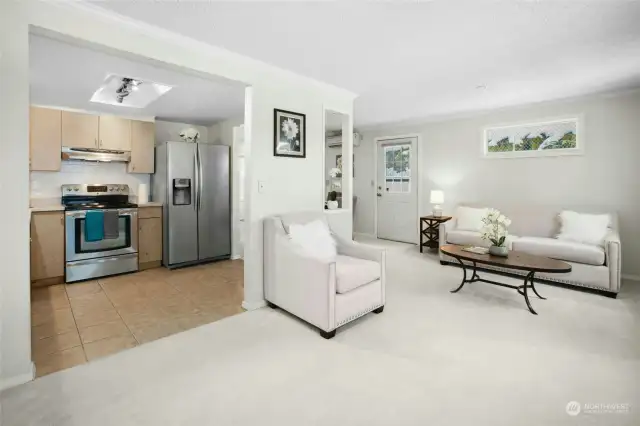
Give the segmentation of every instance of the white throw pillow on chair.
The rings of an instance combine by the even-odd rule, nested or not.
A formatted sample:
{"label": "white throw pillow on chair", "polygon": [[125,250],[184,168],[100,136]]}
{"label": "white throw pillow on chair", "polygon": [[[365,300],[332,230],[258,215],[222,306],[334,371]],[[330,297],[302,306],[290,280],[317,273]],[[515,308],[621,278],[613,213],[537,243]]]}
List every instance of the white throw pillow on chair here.
{"label": "white throw pillow on chair", "polygon": [[486,208],[475,208],[462,206],[458,206],[455,215],[456,215],[457,223],[456,228],[459,230],[473,231],[480,232],[484,225],[481,220],[487,215],[488,209]]}
{"label": "white throw pillow on chair", "polygon": [[305,224],[291,224],[289,227],[289,236],[292,242],[297,245],[306,256],[329,262],[335,261],[337,254],[336,244],[326,223],[316,220]]}
{"label": "white throw pillow on chair", "polygon": [[559,215],[561,226],[560,232],[556,238],[560,240],[571,241],[586,244],[602,246],[609,229],[611,222],[611,217],[607,214],[585,214],[572,211],[562,211]]}

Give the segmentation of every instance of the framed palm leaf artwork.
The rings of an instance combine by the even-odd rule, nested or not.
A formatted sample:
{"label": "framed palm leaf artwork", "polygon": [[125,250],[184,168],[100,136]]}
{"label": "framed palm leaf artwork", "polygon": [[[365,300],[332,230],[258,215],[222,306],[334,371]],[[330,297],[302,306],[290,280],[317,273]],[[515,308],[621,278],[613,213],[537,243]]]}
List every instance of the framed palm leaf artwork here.
{"label": "framed palm leaf artwork", "polygon": [[584,142],[581,130],[581,121],[578,117],[530,123],[484,128],[483,140],[485,157],[491,158],[528,157],[567,155],[582,155],[584,147]]}
{"label": "framed palm leaf artwork", "polygon": [[274,156],[301,158],[306,158],[306,118],[305,114],[297,113],[278,109],[274,109]]}

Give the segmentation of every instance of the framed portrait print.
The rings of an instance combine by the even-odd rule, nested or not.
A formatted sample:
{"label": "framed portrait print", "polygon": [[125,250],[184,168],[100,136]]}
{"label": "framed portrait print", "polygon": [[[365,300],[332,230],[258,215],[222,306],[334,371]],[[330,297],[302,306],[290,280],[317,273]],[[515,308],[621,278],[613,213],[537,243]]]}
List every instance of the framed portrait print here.
{"label": "framed portrait print", "polygon": [[306,116],[303,114],[278,109],[274,109],[274,156],[278,156],[300,158],[306,158]]}

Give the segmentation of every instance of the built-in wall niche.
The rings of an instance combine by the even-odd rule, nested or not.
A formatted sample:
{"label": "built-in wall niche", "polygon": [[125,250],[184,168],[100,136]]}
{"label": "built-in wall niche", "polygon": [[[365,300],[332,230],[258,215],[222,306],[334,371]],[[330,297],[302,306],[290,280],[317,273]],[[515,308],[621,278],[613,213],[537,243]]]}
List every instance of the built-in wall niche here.
{"label": "built-in wall niche", "polygon": [[325,165],[324,169],[325,175],[325,208],[330,210],[348,208],[349,204],[344,198],[346,180],[343,173],[346,171],[347,146],[349,139],[342,136],[350,133],[349,121],[349,116],[339,112],[329,110],[325,110]]}

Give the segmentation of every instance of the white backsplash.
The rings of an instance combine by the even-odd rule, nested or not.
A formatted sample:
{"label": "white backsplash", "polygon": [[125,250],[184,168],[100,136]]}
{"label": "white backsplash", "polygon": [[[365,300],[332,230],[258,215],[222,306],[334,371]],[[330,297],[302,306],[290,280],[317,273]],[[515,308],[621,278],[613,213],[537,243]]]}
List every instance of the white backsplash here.
{"label": "white backsplash", "polygon": [[61,185],[66,184],[127,184],[130,188],[130,194],[137,196],[138,189],[138,185],[142,183],[146,184],[150,183],[150,174],[133,174],[127,173],[126,167],[126,163],[99,163],[68,161],[63,161],[59,172],[41,172],[35,171],[30,173],[30,185],[31,189],[30,198],[35,199],[47,199],[60,201],[61,193]]}

